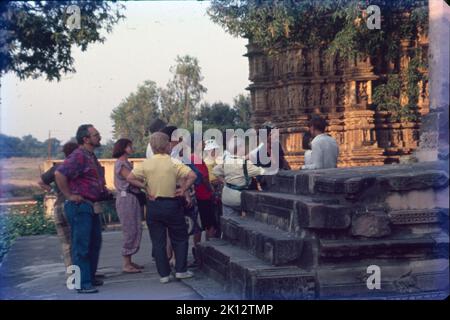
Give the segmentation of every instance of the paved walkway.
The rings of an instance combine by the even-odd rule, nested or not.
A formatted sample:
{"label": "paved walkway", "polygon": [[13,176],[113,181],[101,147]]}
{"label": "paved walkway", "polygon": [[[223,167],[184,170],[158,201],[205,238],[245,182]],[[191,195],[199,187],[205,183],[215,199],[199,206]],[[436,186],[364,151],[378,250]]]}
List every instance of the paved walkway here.
{"label": "paved walkway", "polygon": [[121,249],[122,233],[116,231],[103,233],[103,243],[98,271],[106,275],[105,284],[99,288],[99,294],[79,294],[66,288],[64,266],[62,262],[60,244],[56,236],[40,236],[20,237],[14,244],[0,266],[0,299],[30,299],[34,300],[55,299],[63,299],[67,300],[78,299],[100,300],[105,299],[127,299],[140,300],[144,299],[181,300],[202,299],[197,293],[181,281],[173,281],[168,284],[161,284],[154,263],[151,258],[151,244],[148,232],[144,230],[141,249],[135,256],[135,262],[145,266],[144,272],[139,274],[123,274],[121,270],[122,258],[120,254]]}

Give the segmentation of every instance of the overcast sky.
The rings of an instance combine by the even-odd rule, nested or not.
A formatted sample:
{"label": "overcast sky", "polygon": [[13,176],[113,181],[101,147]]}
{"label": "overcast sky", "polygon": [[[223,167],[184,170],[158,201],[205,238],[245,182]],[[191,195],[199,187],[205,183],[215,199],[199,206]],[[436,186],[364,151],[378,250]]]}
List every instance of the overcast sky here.
{"label": "overcast sky", "polygon": [[145,1],[126,3],[126,18],[117,25],[104,43],[91,45],[86,52],[74,51],[76,73],[65,75],[60,82],[49,82],[42,79],[20,81],[14,74],[7,74],[2,80],[0,133],[21,137],[29,133],[43,141],[50,134],[64,142],[74,135],[79,124],[92,123],[99,129],[105,141],[112,137],[111,111],[143,81],[152,79],[159,86],[165,86],[170,77],[169,67],[174,64],[176,56],[188,54],[197,57],[204,77],[204,85],[209,89],[203,100],[210,102],[220,101],[231,103],[233,98],[240,93],[245,93],[245,89],[248,85],[248,63],[245,55],[247,40],[240,38],[235,38],[224,32],[222,28],[212,23],[206,13],[209,2],[189,1]]}

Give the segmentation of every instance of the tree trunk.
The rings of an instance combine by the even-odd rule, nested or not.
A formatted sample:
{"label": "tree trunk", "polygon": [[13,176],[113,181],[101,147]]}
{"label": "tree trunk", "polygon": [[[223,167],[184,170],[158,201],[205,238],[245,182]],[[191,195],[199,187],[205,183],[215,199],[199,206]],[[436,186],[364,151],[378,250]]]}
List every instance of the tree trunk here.
{"label": "tree trunk", "polygon": [[188,127],[189,119],[189,109],[187,88],[185,88],[184,99],[184,109],[185,113],[184,115],[185,129],[189,128]]}

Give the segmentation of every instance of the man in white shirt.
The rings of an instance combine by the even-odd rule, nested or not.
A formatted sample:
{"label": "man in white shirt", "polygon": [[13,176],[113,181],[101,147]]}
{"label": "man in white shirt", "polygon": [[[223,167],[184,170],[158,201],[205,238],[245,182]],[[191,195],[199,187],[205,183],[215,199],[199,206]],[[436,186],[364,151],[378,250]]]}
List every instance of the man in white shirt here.
{"label": "man in white shirt", "polygon": [[337,168],[337,161],[339,152],[339,148],[335,139],[329,135],[325,133],[326,125],[326,120],[322,118],[317,116],[313,116],[310,123],[310,133],[314,138],[311,143],[311,163],[306,165],[302,166],[302,169],[320,169]]}

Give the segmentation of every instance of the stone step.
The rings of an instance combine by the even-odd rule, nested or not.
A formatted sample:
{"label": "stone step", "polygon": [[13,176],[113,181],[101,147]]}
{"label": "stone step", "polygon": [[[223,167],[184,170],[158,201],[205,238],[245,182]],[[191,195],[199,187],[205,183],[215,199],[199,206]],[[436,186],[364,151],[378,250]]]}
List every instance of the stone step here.
{"label": "stone step", "polygon": [[[449,266],[447,258],[435,259],[411,259],[405,258],[395,259],[369,259],[356,261],[349,263],[342,262],[338,264],[335,262],[320,266],[316,269],[317,293],[320,298],[331,299],[340,299],[344,298],[351,299],[438,299],[445,291],[448,296],[449,284]],[[370,284],[374,285],[379,278],[379,287],[370,287]]]}
{"label": "stone step", "polygon": [[358,259],[368,257],[374,257],[372,258],[382,257],[394,259],[401,257],[448,257],[449,251],[449,234],[441,233],[439,234],[409,235],[394,236],[390,238],[380,239],[347,239],[333,240],[319,239],[319,257],[324,261],[337,261],[341,262],[347,259]]}
{"label": "stone step", "polygon": [[181,280],[182,282],[190,287],[205,300],[239,300],[239,297],[235,294],[228,292],[223,284],[214,280],[205,273],[198,269],[193,270],[195,275],[194,277]]}
{"label": "stone step", "polygon": [[199,244],[199,255],[202,262],[201,266],[201,270],[211,277],[225,286],[229,292],[236,294],[241,299],[313,299],[316,297],[315,292],[315,280],[314,273],[309,272],[294,266],[275,267],[251,254],[243,249],[232,245],[223,240],[213,240]]}
{"label": "stone step", "polygon": [[340,230],[347,229],[351,223],[351,212],[356,208],[346,205],[339,204],[339,200],[315,196],[285,194],[270,192],[262,192],[248,191],[241,194],[242,208],[246,215],[266,224],[273,225],[285,231],[292,232],[297,232],[304,228],[319,229],[335,229]]}
{"label": "stone step", "polygon": [[432,188],[447,188],[449,183],[448,162],[442,161],[428,162],[404,165],[397,164],[381,166],[344,168],[315,170],[281,171],[276,175],[264,177],[266,183],[265,190],[271,192],[290,194],[332,194],[348,199],[357,199],[369,189],[378,189],[387,192],[402,192],[414,190],[420,190]]}
{"label": "stone step", "polygon": [[221,216],[221,229],[223,233],[223,237],[233,245],[237,245],[249,251],[257,257],[275,266],[284,265],[289,263],[294,264],[301,257],[303,241],[300,237],[277,228],[255,220],[249,217],[227,215]]}

